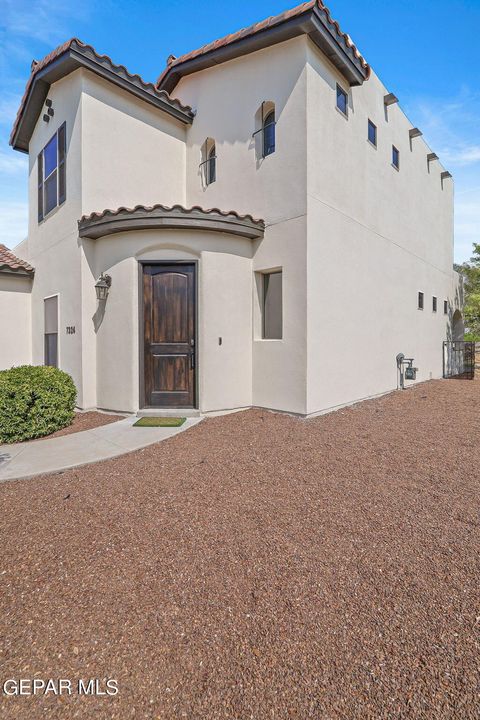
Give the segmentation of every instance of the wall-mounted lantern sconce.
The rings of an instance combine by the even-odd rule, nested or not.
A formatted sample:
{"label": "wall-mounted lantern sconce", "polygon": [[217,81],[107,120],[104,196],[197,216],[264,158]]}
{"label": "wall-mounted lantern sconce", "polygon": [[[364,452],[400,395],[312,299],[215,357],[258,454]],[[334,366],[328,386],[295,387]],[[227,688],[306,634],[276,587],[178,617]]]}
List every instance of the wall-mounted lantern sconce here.
{"label": "wall-mounted lantern sconce", "polygon": [[384,96],[384,103],[387,107],[393,104],[398,103],[398,98],[392,93],[390,93]]}
{"label": "wall-mounted lantern sconce", "polygon": [[411,139],[422,136],[423,135],[422,131],[418,128],[413,128],[409,130],[409,135],[410,139]]}
{"label": "wall-mounted lantern sconce", "polygon": [[111,276],[102,272],[100,277],[95,284],[96,293],[98,301],[105,301],[107,298],[109,290],[111,286],[112,280]]}

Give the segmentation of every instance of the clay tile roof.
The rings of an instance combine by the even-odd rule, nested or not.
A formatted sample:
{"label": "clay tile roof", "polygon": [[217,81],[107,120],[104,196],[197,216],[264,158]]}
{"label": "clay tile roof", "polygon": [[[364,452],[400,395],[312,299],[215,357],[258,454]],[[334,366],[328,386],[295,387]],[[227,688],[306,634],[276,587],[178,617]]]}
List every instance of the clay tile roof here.
{"label": "clay tile roof", "polygon": [[252,239],[264,236],[265,224],[263,220],[254,218],[249,214],[241,215],[235,211],[222,211],[218,208],[204,209],[199,206],[186,208],[178,204],[171,207],[160,204],[150,206],[138,205],[132,208],[122,207],[115,210],[107,209],[98,213],[94,212],[89,215],[85,215],[78,221],[79,233],[81,237],[96,238],[133,229],[176,228],[199,229],[224,232],[247,237]]}
{"label": "clay tile roof", "polygon": [[17,257],[4,245],[0,243],[0,271],[15,272],[19,274],[25,274],[32,275],[34,272],[34,268],[26,262]]}
{"label": "clay tile roof", "polygon": [[39,61],[33,61],[31,65],[31,71],[10,136],[10,144],[13,144],[18,127],[25,109],[29,94],[35,79],[39,73],[71,50],[76,52],[80,55],[92,59],[115,75],[134,86],[143,90],[153,97],[158,99],[192,117],[194,113],[191,107],[183,104],[177,99],[172,98],[165,90],[159,90],[155,84],[145,81],[137,74],[130,73],[125,66],[115,64],[108,55],[101,55],[91,46],[76,38],[72,38],[53,50]]}
{"label": "clay tile roof", "polygon": [[225,47],[245,38],[252,36],[264,30],[278,25],[312,10],[316,7],[324,13],[329,24],[334,28],[338,41],[343,44],[346,50],[352,52],[359,61],[366,72],[368,78],[370,71],[370,67],[358,50],[347,33],[342,31],[337,21],[332,19],[330,12],[321,0],[310,0],[276,16],[272,16],[263,20],[185,54],[177,58],[170,56],[165,69],[157,80],[157,87],[161,86],[165,78],[172,70],[192,59],[205,55],[221,47]]}
{"label": "clay tile roof", "polygon": [[101,212],[94,212],[88,215],[83,215],[80,220],[79,224],[94,220],[98,220],[107,216],[114,216],[123,213],[134,213],[140,211],[148,213],[157,210],[161,210],[165,212],[178,212],[188,215],[196,212],[207,215],[216,214],[226,218],[230,217],[234,217],[239,220],[244,220],[265,227],[264,219],[255,218],[250,214],[246,214],[242,215],[233,210],[225,211],[215,208],[205,209],[198,205],[187,208],[179,204],[171,206],[166,206],[158,203],[151,206],[140,205],[130,208],[123,206],[115,210],[110,209],[106,209]]}

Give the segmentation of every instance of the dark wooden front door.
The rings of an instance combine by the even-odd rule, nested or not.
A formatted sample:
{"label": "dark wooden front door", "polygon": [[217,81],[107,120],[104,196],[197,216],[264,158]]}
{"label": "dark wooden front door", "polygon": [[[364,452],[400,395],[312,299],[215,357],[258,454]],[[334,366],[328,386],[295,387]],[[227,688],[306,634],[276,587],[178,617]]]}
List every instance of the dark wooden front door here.
{"label": "dark wooden front door", "polygon": [[144,333],[144,373],[145,407],[194,407],[195,399],[195,265],[178,263],[166,265],[144,265],[143,272]]}

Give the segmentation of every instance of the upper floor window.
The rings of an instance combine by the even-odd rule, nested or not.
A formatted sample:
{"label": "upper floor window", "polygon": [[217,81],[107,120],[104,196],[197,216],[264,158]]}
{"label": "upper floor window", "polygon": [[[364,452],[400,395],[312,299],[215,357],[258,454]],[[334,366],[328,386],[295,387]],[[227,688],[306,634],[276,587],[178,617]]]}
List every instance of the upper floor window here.
{"label": "upper floor window", "polygon": [[208,155],[207,166],[207,179],[208,177],[207,183],[210,184],[214,183],[216,180],[216,148],[214,144],[209,151]]}
{"label": "upper floor window", "polygon": [[275,152],[275,110],[271,110],[265,117],[263,121],[263,126],[262,130],[263,138],[263,158]]}
{"label": "upper floor window", "polygon": [[448,301],[446,300],[444,300],[443,309],[444,307],[444,314],[447,315],[448,313]]}
{"label": "upper floor window", "polygon": [[432,310],[433,312],[437,312],[437,297],[433,296],[432,299]]}
{"label": "upper floor window", "polygon": [[348,112],[348,96],[346,92],[337,84],[336,89],[336,105],[339,110],[346,116]]}
{"label": "upper floor window", "polygon": [[392,165],[397,169],[399,169],[400,163],[400,153],[398,149],[393,145],[392,146]]}
{"label": "upper floor window", "polygon": [[56,207],[64,202],[66,198],[66,125],[64,123],[50,140],[38,156],[38,222],[42,220]]}
{"label": "upper floor window", "polygon": [[418,309],[423,310],[424,308],[424,293],[420,291],[418,293]]}
{"label": "upper floor window", "polygon": [[207,138],[204,143],[202,149],[202,161],[200,167],[202,170],[202,175],[205,187],[216,181],[216,146],[215,141],[211,138]]}
{"label": "upper floor window", "polygon": [[377,128],[375,124],[370,120],[368,120],[368,139],[370,143],[376,147],[377,145]]}

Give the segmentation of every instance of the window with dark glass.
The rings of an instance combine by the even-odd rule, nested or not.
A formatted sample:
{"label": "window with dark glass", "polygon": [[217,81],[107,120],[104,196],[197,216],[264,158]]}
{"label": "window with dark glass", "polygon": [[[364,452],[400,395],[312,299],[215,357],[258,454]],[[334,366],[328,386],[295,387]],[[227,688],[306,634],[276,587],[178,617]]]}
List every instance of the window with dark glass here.
{"label": "window with dark glass", "polygon": [[418,309],[423,310],[424,308],[424,293],[422,292],[418,292]]}
{"label": "window with dark glass", "polygon": [[444,309],[444,313],[445,315],[448,314],[448,301],[446,300],[444,300],[444,304],[443,305]]}
{"label": "window with dark glass", "polygon": [[273,110],[268,113],[264,119],[263,124],[263,156],[265,157],[275,152],[275,111]]}
{"label": "window with dark glass", "polygon": [[337,84],[336,91],[336,103],[337,107],[343,114],[347,115],[348,107],[348,97],[346,92]]}
{"label": "window with dark glass", "polygon": [[208,152],[207,159],[207,184],[210,185],[216,181],[216,148],[214,143]]}
{"label": "window with dark glass", "polygon": [[399,151],[396,147],[392,145],[392,162],[393,166],[397,169],[399,169],[400,159],[400,155]]}
{"label": "window with dark glass", "polygon": [[282,339],[282,326],[283,322],[282,318],[283,314],[282,305],[282,271],[268,273],[263,274],[263,320],[262,337],[265,339]]}
{"label": "window with dark glass", "polygon": [[377,128],[375,124],[370,120],[368,120],[368,138],[369,142],[375,146],[377,145]]}
{"label": "window with dark glass", "polygon": [[432,299],[432,310],[433,312],[437,312],[437,297],[433,296]]}
{"label": "window with dark glass", "polygon": [[45,218],[53,209],[64,202],[66,198],[66,127],[65,122],[50,140],[38,156],[38,218],[39,222]]}
{"label": "window with dark glass", "polygon": [[58,367],[58,296],[53,296],[44,300],[44,364],[49,366]]}

